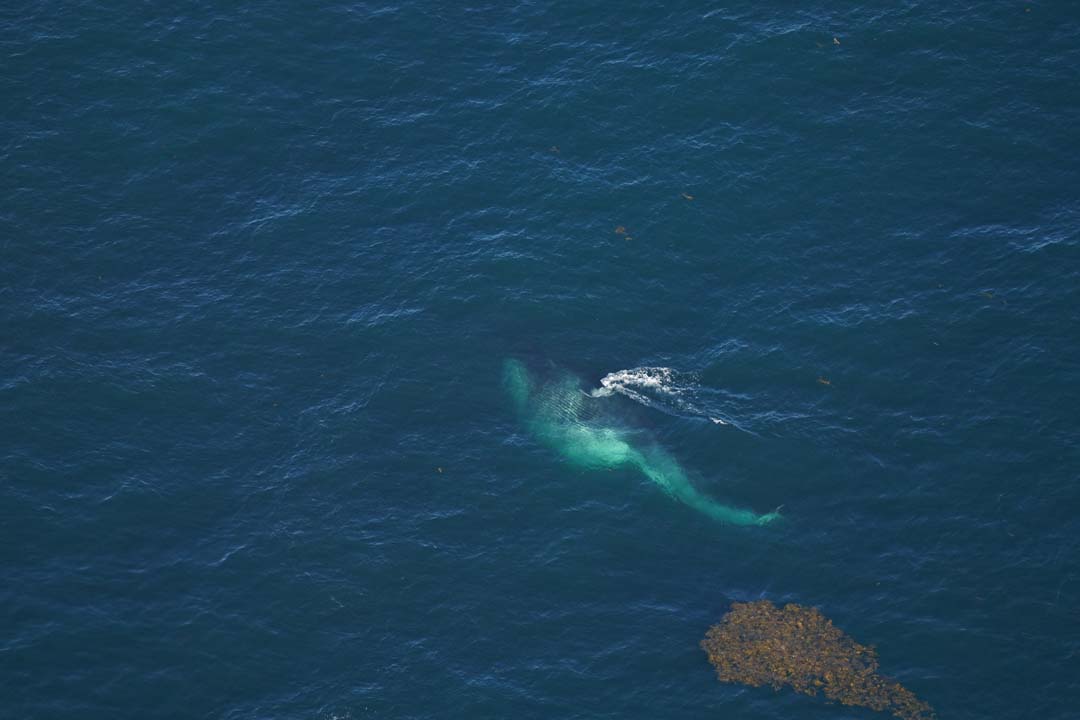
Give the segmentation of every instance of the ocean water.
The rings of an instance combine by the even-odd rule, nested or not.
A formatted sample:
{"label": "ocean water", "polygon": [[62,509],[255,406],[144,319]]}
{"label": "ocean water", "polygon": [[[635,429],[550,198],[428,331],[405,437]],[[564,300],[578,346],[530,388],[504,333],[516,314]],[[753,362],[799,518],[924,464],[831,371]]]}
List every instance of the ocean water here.
{"label": "ocean water", "polygon": [[[774,720],[886,717],[793,694],[719,684],[697,643],[733,602],[760,598],[816,606],[856,640],[877,646],[882,667],[948,718],[1080,718],[1080,323],[1080,5],[1064,2],[899,3],[601,2],[104,3],[10,2],[1,16],[0,214],[0,718],[727,718]],[[577,463],[522,422],[503,386],[505,362],[575,390],[574,409],[655,454],[646,462]],[[707,501],[781,518],[764,524],[724,523],[649,480],[660,456]]]}

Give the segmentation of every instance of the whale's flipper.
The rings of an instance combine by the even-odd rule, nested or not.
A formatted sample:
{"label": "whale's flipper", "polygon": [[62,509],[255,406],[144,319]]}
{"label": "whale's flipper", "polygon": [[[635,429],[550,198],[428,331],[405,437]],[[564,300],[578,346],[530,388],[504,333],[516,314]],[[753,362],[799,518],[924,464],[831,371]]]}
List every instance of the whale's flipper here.
{"label": "whale's flipper", "polygon": [[532,391],[532,382],[524,365],[519,361],[513,359],[504,361],[503,376],[504,386],[510,398],[516,412],[521,416],[525,413]]}

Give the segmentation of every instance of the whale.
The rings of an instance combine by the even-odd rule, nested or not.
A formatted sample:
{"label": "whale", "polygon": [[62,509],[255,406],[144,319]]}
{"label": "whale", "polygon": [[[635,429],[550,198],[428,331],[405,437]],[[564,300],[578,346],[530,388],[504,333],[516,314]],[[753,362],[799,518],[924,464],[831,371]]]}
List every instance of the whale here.
{"label": "whale", "polygon": [[726,505],[702,493],[695,487],[686,471],[672,455],[655,443],[642,441],[641,434],[607,421],[603,411],[604,395],[596,396],[584,390],[579,379],[569,373],[562,373],[552,379],[538,380],[520,360],[509,358],[503,361],[503,385],[513,410],[529,436],[557,454],[571,465],[585,470],[634,469],[677,501],[721,523],[744,526],[766,525],[780,519],[779,511],[759,514],[747,509]]}

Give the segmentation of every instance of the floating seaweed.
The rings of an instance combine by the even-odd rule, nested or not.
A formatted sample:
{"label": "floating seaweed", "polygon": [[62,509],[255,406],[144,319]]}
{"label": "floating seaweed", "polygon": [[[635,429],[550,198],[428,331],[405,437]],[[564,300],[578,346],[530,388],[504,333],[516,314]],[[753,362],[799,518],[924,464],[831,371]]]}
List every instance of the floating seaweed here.
{"label": "floating seaweed", "polygon": [[735,603],[719,624],[712,626],[701,643],[721,682],[733,682],[758,687],[768,684],[776,691],[786,685],[801,693],[813,696],[821,692],[826,698],[843,704],[890,712],[903,720],[928,720],[935,717],[932,708],[893,679],[878,674],[877,654],[873,648],[861,645],[838,629],[817,609],[791,604],[779,608],[767,600],[745,603]]}

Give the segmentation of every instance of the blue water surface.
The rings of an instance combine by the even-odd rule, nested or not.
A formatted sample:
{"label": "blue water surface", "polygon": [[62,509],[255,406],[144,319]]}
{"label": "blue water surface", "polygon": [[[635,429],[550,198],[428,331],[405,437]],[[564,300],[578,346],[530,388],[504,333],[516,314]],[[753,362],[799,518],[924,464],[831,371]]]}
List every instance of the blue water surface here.
{"label": "blue water surface", "polygon": [[[882,668],[935,707],[941,718],[1076,718],[1080,712],[1080,413],[1080,6],[1067,2],[510,2],[112,3],[16,1],[1,11],[0,254],[0,716],[14,718],[726,718],[782,720],[887,717],[814,698],[718,683],[697,643],[733,602],[760,598],[816,606],[856,640],[878,647]],[[576,468],[523,432],[499,385],[504,358],[517,358],[541,377],[574,373],[586,391],[617,370],[665,367],[681,380],[645,405],[622,393],[589,402],[680,460],[703,494],[762,514],[782,505],[782,521],[757,528],[723,525],[675,501],[632,470]]]}

